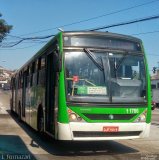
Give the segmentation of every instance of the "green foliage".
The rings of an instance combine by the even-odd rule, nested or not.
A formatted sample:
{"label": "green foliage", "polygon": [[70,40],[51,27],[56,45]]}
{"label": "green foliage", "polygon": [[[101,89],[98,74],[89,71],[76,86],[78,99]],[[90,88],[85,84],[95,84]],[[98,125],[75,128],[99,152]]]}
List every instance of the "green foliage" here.
{"label": "green foliage", "polygon": [[[0,19],[0,44],[6,35],[7,37],[7,35],[10,31],[12,28],[12,26],[7,24],[5,20],[4,19]],[[3,14],[0,14],[0,18],[2,15]]]}

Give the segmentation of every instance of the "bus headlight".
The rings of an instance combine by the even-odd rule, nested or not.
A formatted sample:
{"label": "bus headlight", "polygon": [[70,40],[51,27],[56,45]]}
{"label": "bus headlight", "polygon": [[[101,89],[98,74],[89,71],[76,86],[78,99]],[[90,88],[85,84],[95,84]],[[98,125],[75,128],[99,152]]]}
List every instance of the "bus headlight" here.
{"label": "bus headlight", "polygon": [[146,116],[143,114],[139,116],[137,120],[139,121],[137,122],[144,122],[146,120]]}
{"label": "bus headlight", "polygon": [[84,121],[81,117],[70,109],[66,110],[68,111],[69,119],[70,122],[79,122]]}
{"label": "bus headlight", "polygon": [[147,111],[146,109],[135,121],[136,122],[145,122],[146,121],[146,117]]}
{"label": "bus headlight", "polygon": [[77,115],[75,113],[71,113],[69,116],[70,121],[77,121]]}

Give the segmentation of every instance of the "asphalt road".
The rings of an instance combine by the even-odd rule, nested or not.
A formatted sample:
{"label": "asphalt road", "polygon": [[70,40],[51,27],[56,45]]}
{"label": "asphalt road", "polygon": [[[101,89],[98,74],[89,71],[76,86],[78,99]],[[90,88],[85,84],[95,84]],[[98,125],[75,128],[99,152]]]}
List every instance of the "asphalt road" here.
{"label": "asphalt road", "polygon": [[132,160],[136,159],[145,160],[155,160],[159,159],[159,109],[155,109],[152,113],[152,121],[151,130],[149,138],[141,139],[129,140],[107,141],[101,142],[103,141],[91,142],[60,142],[51,140],[47,137],[43,138],[35,131],[25,124],[17,120],[16,116],[10,114],[9,107],[9,92],[0,90],[0,160],[5,159],[27,159],[48,160],[52,160],[50,159],[56,160],[60,159],[65,160],[76,160],[74,159],[81,160],[108,160]]}

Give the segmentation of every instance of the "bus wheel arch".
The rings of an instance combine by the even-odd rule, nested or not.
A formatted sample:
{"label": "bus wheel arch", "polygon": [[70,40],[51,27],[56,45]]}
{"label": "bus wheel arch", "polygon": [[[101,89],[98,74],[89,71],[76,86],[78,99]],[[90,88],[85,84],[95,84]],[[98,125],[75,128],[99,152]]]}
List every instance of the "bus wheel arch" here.
{"label": "bus wheel arch", "polygon": [[44,114],[42,105],[41,104],[38,106],[37,119],[37,128],[38,132],[43,133],[44,131]]}

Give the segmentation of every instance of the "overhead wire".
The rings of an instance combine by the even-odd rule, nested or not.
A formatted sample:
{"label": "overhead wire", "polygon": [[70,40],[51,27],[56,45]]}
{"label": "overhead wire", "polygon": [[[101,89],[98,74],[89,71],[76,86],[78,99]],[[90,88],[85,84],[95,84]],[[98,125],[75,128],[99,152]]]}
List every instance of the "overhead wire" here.
{"label": "overhead wire", "polygon": [[35,44],[24,47],[16,48],[9,49],[11,48],[7,49],[0,49],[1,50],[5,50],[3,51],[8,50],[19,50],[29,48],[33,47],[37,45],[40,45],[40,43]]}
{"label": "overhead wire", "polygon": [[97,27],[92,29],[87,29],[87,31],[95,31],[102,30],[108,28],[116,27],[130,24],[137,23],[141,22],[146,21],[157,19],[159,18],[159,14],[157,15],[155,15],[147,17],[136,19],[124,22],[121,22],[109,25]]}
{"label": "overhead wire", "polygon": [[[155,15],[153,16],[147,17],[133,20],[125,22],[121,22],[105,26],[99,27],[97,27],[93,29],[89,29],[89,31],[93,31],[100,30],[108,28],[120,26],[124,25],[128,25],[129,24],[141,22],[155,19],[159,18],[159,15]],[[23,37],[12,35],[9,34],[8,36],[15,38],[21,39],[19,41],[13,42],[9,42],[9,44],[5,45],[4,44],[0,46],[0,47],[7,48],[13,47],[23,42],[24,41],[32,40],[33,41],[38,40],[45,39],[55,36],[55,35],[44,36],[34,37]],[[125,11],[131,9],[152,3],[159,1],[159,0],[154,0],[146,3],[144,3],[130,7],[123,9],[112,12],[98,16],[76,22],[71,23],[71,24],[80,23],[90,20],[96,19],[101,17],[106,16],[117,13]],[[140,33],[134,35],[144,34],[148,34],[148,32],[144,33]],[[154,32],[158,32],[159,31],[155,31],[153,32],[152,30],[153,34]],[[36,33],[41,32],[39,31],[37,32],[33,32]],[[58,27],[53,27],[55,28],[51,28],[54,29]],[[65,24],[68,25],[70,24]],[[65,26],[64,24],[63,26]],[[60,25],[59,27],[61,27]]]}
{"label": "overhead wire", "polygon": [[82,23],[90,21],[104,17],[119,13],[130,10],[136,8],[147,5],[154,3],[159,1],[159,0],[154,0],[147,2],[137,5],[136,5],[122,9],[121,9],[107,13],[97,16],[82,20],[77,21],[70,23],[62,25],[61,25],[54,27],[46,29],[41,30],[34,32],[32,32],[25,34],[19,36],[23,36],[33,34],[39,33],[52,30],[60,28],[67,27],[73,25]]}
{"label": "overhead wire", "polygon": [[52,37],[56,35],[48,35],[48,36],[34,37],[21,38],[21,39],[13,44],[6,46],[0,46],[3,48],[10,48],[15,46],[19,44],[24,41],[29,40],[36,40],[47,39]]}
{"label": "overhead wire", "polygon": [[133,35],[142,35],[155,33],[159,32],[159,30],[153,30],[155,31],[151,31],[138,33],[130,34]]}
{"label": "overhead wire", "polygon": [[[136,23],[147,21],[157,19],[159,18],[159,14],[157,15],[155,15],[147,17],[137,19],[124,22],[121,22],[105,26],[99,27],[93,29],[85,30],[86,31],[95,31],[104,29],[109,28],[120,26],[131,24]],[[48,35],[46,36],[36,37],[32,37],[22,38],[18,41],[13,44],[6,46],[2,46],[0,47],[6,48],[10,48],[15,46],[19,44],[24,41],[29,40],[45,39],[50,38],[56,35]],[[140,34],[142,34],[141,32]]]}
{"label": "overhead wire", "polygon": [[[93,17],[83,20],[77,21],[72,23],[66,24],[52,28],[47,29],[38,31],[36,32],[34,32],[22,35],[21,36],[27,35],[31,34],[38,33],[50,30],[55,29],[62,27],[66,27],[67,26],[76,24],[85,22],[89,21],[103,17],[108,16],[114,14],[115,14],[129,10],[139,7],[153,3],[159,1],[159,0],[154,0],[149,2],[148,2],[137,5],[136,5],[122,9],[118,10],[108,13]],[[32,40],[35,39],[34,37],[30,37],[28,38],[12,35],[8,34],[8,36],[15,38],[21,39],[18,41],[14,42],[14,44],[11,42],[8,43],[12,45],[3,46],[6,47],[13,47],[19,44],[24,41],[28,40]],[[37,39],[41,39],[40,37],[36,37],[36,40]],[[109,28],[111,27],[110,25]]]}

